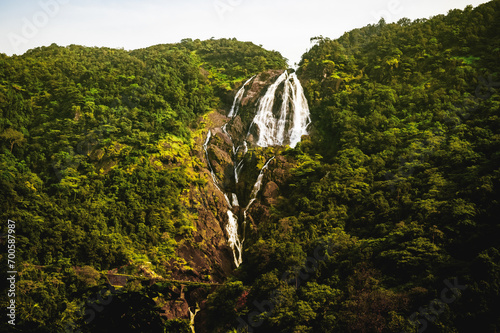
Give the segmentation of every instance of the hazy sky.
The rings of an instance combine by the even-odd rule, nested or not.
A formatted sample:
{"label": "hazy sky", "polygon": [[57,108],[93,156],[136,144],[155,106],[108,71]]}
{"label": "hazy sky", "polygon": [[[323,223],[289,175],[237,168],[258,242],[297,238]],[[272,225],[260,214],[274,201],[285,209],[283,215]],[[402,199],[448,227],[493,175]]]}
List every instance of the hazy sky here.
{"label": "hazy sky", "polygon": [[462,9],[469,4],[475,6],[489,1],[470,0],[297,0],[136,0],[0,0],[0,53],[21,54],[31,48],[55,43],[59,45],[79,44],[89,46],[104,46],[129,49],[141,48],[157,44],[177,42],[184,38],[203,39],[228,37],[263,45],[265,48],[282,52],[292,66],[310,46],[310,38],[321,35],[332,38],[337,38],[347,31],[378,21],[382,16],[389,22],[397,21],[400,17],[425,18],[439,14],[446,14],[449,9],[456,8]]}

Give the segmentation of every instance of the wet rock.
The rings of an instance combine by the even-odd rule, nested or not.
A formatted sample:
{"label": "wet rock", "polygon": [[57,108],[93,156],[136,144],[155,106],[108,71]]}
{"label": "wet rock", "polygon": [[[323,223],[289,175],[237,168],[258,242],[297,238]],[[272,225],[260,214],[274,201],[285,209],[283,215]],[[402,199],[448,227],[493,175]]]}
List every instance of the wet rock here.
{"label": "wet rock", "polygon": [[256,76],[254,80],[252,81],[249,89],[242,100],[241,105],[243,107],[256,105],[258,100],[265,92],[265,88],[267,88],[271,82],[275,81],[284,71],[282,70],[270,70],[259,74]]}
{"label": "wet rock", "polygon": [[228,152],[222,149],[215,145],[211,144],[208,149],[208,156],[213,169],[217,177],[221,182],[224,189],[230,188],[234,175],[234,171],[232,158]]}

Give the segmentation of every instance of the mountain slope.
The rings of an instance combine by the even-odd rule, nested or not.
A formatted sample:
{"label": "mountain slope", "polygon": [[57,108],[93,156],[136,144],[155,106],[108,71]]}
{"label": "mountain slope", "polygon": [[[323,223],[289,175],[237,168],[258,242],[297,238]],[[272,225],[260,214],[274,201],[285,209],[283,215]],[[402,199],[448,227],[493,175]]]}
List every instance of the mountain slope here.
{"label": "mountain slope", "polygon": [[209,333],[247,327],[254,332],[394,332],[408,331],[449,332],[496,332],[500,326],[496,309],[500,307],[500,290],[496,281],[500,280],[499,165],[500,131],[499,114],[500,98],[499,43],[500,1],[492,1],[474,9],[470,7],[426,20],[402,20],[396,24],[379,23],[349,32],[337,40],[319,37],[313,47],[303,56],[298,73],[308,98],[312,120],[311,135],[303,139],[296,149],[282,152],[289,160],[287,169],[271,166],[263,186],[279,179],[280,198],[259,222],[251,239],[247,240],[241,268],[236,272],[237,280],[227,284],[210,297],[208,318],[213,317],[224,307],[226,320],[209,322]]}
{"label": "mountain slope", "polygon": [[[33,50],[19,57],[0,56],[0,118],[2,218],[16,221],[19,280],[19,332],[55,332],[72,325],[88,332],[120,330],[129,331],[189,332],[191,322],[198,332],[393,332],[498,332],[500,324],[496,309],[500,308],[500,205],[500,130],[499,113],[500,1],[495,0],[478,7],[454,11],[427,20],[383,22],[349,32],[336,40],[320,37],[302,59],[297,74],[309,104],[311,122],[299,143],[290,140],[291,126],[282,138],[259,140],[265,125],[276,126],[284,104],[289,106],[285,77],[273,93],[273,99],[287,101],[264,110],[268,116],[256,121],[256,112],[270,88],[284,73],[286,62],[280,55],[237,40],[189,41],[128,52],[122,50],[54,46]],[[241,160],[246,170],[236,170]]]}
{"label": "mountain slope", "polygon": [[[17,244],[16,261],[22,264],[19,285],[18,328],[25,331],[60,331],[65,324],[81,316],[76,313],[95,288],[110,278],[119,279],[119,275],[100,275],[108,272],[139,277],[197,281],[207,283],[222,281],[230,274],[232,258],[218,216],[222,197],[208,181],[209,176],[201,149],[205,128],[221,121],[214,111],[231,99],[232,88],[261,70],[286,68],[286,63],[279,53],[234,40],[185,41],[178,44],[162,45],[130,52],[113,49],[75,46],[60,47],[56,45],[32,50],[21,56],[9,57],[0,54],[0,119],[2,219],[16,220]],[[229,61],[217,56],[221,49],[231,56]],[[136,285],[131,292],[147,292]]]}

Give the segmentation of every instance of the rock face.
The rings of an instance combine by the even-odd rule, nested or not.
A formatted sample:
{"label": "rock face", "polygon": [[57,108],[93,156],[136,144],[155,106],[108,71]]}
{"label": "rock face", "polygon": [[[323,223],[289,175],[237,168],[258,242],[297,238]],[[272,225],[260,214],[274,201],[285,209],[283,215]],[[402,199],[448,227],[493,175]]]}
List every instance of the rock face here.
{"label": "rock face", "polygon": [[263,94],[263,90],[265,89],[281,75],[285,71],[281,70],[271,70],[259,74],[253,79],[249,88],[241,102],[242,109],[249,106],[255,106],[258,100]]}
{"label": "rock face", "polygon": [[230,153],[232,145],[228,136],[221,131],[221,126],[229,119],[219,112],[214,112],[205,120],[207,124],[215,133],[206,155],[203,146],[207,134],[207,130],[197,137],[191,153],[192,166],[186,166],[192,168],[190,172],[196,172],[203,182],[193,182],[180,199],[195,225],[189,238],[179,236],[176,240],[178,243],[175,257],[182,259],[173,259],[168,262],[166,268],[169,276],[165,277],[173,280],[212,283],[224,282],[234,269],[232,250],[228,245],[225,227],[228,222],[227,212],[228,208],[228,202],[218,186],[229,186],[228,182],[224,185],[219,185],[212,180],[212,175],[207,163],[207,154],[213,168],[216,178],[229,180],[233,171]]}
{"label": "rock face", "polygon": [[161,307],[162,311],[161,315],[168,320],[181,319],[189,320],[196,332],[203,332],[204,326],[202,312],[200,315],[196,316],[200,310],[204,310],[206,301],[209,294],[215,290],[215,287],[210,288],[198,287],[189,287],[182,285],[179,287],[171,286],[162,290],[163,297]]}
{"label": "rock face", "polygon": [[277,184],[273,181],[269,181],[265,186],[262,194],[264,201],[267,205],[273,205],[277,203],[277,199],[279,195],[279,188]]}
{"label": "rock face", "polygon": [[169,320],[178,319],[190,319],[189,312],[189,307],[188,302],[183,298],[173,300],[169,300],[165,302],[166,304],[161,308],[164,312],[164,316]]}
{"label": "rock face", "polygon": [[[230,179],[232,161],[228,151],[231,147],[225,134],[218,130],[212,139],[215,144],[211,144],[206,155],[203,150],[203,142],[205,138],[199,137],[193,152],[194,156],[201,161],[205,161],[205,167],[198,171],[202,179],[206,180],[205,184],[190,187],[187,199],[187,208],[195,213],[193,237],[190,241],[185,240],[178,246],[177,255],[187,262],[183,265],[178,264],[172,268],[172,277],[179,280],[186,279],[193,281],[208,282],[222,282],[229,276],[234,268],[232,264],[232,254],[228,244],[224,228],[227,223],[227,216],[228,204],[224,195],[219,189],[217,184],[213,182],[211,173],[206,162],[206,156],[208,156],[217,179]],[[208,123],[212,126],[220,126],[228,119],[217,112],[210,116]]]}
{"label": "rock face", "polygon": [[[260,129],[271,135],[279,128],[282,135],[288,136],[303,118],[304,110],[308,118],[308,107],[299,103],[302,89],[295,74],[286,73],[282,70],[275,70],[262,73],[245,82],[242,86],[235,90],[235,98],[230,111],[224,120],[222,114],[217,117],[220,121],[218,126],[214,123],[207,134],[204,147],[206,162],[212,177],[212,182],[218,193],[213,195],[221,195],[225,201],[226,214],[217,216],[229,242],[236,267],[241,262],[246,230],[268,216],[269,206],[277,204],[279,196],[279,183],[286,172],[280,172],[278,166],[285,163],[278,153],[284,149],[281,144],[274,144],[274,142],[292,142],[289,137],[278,140],[270,140],[271,146],[259,144],[261,137]],[[270,179],[268,174],[274,173],[274,178]]]}

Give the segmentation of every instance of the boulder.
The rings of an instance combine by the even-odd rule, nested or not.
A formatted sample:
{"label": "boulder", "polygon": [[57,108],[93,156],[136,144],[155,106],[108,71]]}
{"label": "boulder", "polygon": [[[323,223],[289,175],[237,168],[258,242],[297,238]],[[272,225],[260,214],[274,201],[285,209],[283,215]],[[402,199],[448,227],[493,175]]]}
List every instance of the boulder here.
{"label": "boulder", "polygon": [[277,203],[277,199],[279,195],[279,188],[277,184],[273,181],[268,181],[270,182],[267,182],[263,189],[262,195],[263,195],[264,202],[268,205],[274,205]]}

